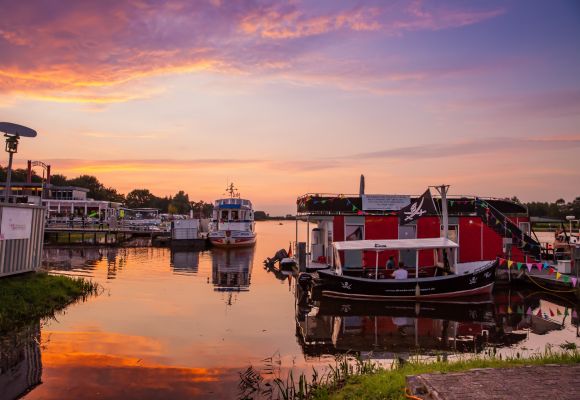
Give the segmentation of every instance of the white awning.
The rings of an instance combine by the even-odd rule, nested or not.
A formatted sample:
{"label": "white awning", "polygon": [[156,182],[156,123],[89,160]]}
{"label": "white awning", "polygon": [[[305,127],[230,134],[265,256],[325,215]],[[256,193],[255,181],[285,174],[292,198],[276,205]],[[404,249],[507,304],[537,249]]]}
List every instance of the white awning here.
{"label": "white awning", "polygon": [[444,248],[459,248],[458,244],[446,238],[440,238],[408,239],[378,240],[368,240],[346,241],[334,242],[333,245],[337,250],[372,250],[376,251],[391,250],[433,249]]}

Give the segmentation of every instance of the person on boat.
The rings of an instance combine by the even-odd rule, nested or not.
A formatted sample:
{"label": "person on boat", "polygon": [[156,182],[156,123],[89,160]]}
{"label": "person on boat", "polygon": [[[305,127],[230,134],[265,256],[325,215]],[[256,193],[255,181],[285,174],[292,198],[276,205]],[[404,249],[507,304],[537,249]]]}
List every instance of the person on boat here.
{"label": "person on boat", "polygon": [[387,270],[391,270],[395,268],[395,261],[394,256],[390,256],[386,264],[386,268]]}
{"label": "person on boat", "polygon": [[403,262],[399,262],[397,267],[393,274],[394,279],[407,279],[408,277],[408,273],[406,269],[404,268],[404,264]]}

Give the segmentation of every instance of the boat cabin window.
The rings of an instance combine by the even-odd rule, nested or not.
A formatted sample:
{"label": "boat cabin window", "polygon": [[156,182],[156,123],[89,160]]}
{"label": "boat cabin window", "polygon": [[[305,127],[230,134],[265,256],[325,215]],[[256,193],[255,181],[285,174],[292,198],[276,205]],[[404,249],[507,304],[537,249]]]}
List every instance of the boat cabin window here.
{"label": "boat cabin window", "polygon": [[233,220],[237,220],[239,219],[238,210],[232,210],[231,213],[231,219]]}
{"label": "boat cabin window", "polygon": [[229,214],[227,210],[222,210],[221,213],[221,217],[219,217],[223,220],[227,220],[229,219],[229,215],[227,214]]}

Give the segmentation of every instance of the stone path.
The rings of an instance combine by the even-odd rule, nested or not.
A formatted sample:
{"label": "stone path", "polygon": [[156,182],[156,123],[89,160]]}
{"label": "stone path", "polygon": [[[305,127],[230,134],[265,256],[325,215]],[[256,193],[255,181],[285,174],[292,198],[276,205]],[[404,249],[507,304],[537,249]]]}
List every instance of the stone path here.
{"label": "stone path", "polygon": [[407,387],[411,389],[412,393],[422,399],[439,400],[460,400],[471,399],[475,400],[492,399],[528,399],[575,400],[580,399],[580,365],[559,365],[529,366],[495,369],[490,368],[482,369],[476,369],[464,372],[426,374],[407,377]]}

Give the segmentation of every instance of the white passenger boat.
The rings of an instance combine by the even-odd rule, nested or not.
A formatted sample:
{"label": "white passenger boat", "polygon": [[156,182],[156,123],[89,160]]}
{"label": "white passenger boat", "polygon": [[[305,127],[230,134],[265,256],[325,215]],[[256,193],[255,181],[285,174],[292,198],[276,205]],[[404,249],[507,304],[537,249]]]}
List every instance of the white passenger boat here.
{"label": "white passenger boat", "polygon": [[209,225],[209,231],[208,238],[212,245],[219,247],[233,247],[250,246],[255,244],[256,238],[253,206],[250,200],[242,199],[232,183],[226,190],[230,197],[219,199],[215,201],[212,219]]}

